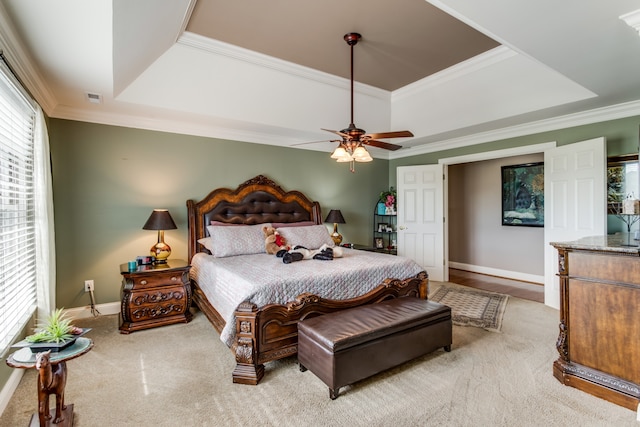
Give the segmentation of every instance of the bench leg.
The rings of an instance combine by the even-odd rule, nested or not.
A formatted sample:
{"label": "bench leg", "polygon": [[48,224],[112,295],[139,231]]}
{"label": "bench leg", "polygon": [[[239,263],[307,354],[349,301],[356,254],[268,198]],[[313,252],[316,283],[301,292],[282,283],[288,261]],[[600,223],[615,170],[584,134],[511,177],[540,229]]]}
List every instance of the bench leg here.
{"label": "bench leg", "polygon": [[451,350],[451,345],[448,345],[444,347],[444,349],[446,352],[450,352]]}
{"label": "bench leg", "polygon": [[339,394],[339,388],[334,389],[330,388],[329,389],[329,393],[331,400],[336,400]]}

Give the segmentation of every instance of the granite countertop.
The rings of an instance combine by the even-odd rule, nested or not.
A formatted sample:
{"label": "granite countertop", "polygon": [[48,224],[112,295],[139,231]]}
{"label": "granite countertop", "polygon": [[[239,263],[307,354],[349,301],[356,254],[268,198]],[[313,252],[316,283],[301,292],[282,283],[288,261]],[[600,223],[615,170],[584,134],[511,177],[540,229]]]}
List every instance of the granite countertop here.
{"label": "granite countertop", "polygon": [[612,252],[635,254],[640,254],[640,241],[634,239],[633,236],[626,233],[622,234],[591,236],[582,238],[575,241],[565,242],[551,242],[550,244],[556,248],[569,249],[575,249]]}

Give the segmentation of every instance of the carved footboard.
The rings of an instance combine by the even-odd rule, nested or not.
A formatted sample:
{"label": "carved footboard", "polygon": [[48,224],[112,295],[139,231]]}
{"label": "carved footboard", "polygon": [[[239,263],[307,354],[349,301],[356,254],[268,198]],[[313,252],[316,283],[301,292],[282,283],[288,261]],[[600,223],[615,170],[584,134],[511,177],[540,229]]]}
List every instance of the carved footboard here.
{"label": "carved footboard", "polygon": [[254,304],[247,302],[242,303],[236,312],[237,339],[235,347],[236,365],[233,374],[233,383],[257,385],[264,374],[264,363],[297,354],[297,322],[306,318],[362,305],[377,303],[388,299],[406,296],[413,296],[426,299],[428,290],[428,276],[426,272],[421,272],[415,277],[402,280],[396,279],[387,279],[380,285],[365,295],[347,300],[329,300],[307,293],[298,296],[295,300],[285,304],[272,304],[259,308]]}

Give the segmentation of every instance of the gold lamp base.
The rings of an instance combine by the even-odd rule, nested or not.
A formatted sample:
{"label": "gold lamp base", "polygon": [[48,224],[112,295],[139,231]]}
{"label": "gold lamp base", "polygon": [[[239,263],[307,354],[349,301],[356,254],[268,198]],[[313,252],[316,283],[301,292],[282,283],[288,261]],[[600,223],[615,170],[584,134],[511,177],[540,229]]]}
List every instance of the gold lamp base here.
{"label": "gold lamp base", "polygon": [[337,223],[334,223],[334,229],[332,234],[331,235],[332,240],[334,241],[335,245],[339,246],[341,243],[343,239],[342,235],[338,233]]}
{"label": "gold lamp base", "polygon": [[150,255],[155,257],[155,263],[166,263],[168,258],[171,253],[171,249],[169,245],[164,242],[164,231],[159,229],[158,234],[158,240],[156,244],[151,247],[150,251]]}

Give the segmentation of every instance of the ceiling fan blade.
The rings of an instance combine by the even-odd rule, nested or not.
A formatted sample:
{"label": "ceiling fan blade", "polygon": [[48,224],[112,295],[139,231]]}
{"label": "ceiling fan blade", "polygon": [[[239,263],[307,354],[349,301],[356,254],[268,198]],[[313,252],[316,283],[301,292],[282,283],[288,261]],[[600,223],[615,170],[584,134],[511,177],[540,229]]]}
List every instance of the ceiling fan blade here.
{"label": "ceiling fan blade", "polygon": [[322,128],[320,129],[322,130],[336,134],[344,138],[349,138],[349,135],[335,130],[331,130]]}
{"label": "ceiling fan blade", "polygon": [[305,145],[313,144],[326,143],[334,143],[338,142],[339,143],[343,141],[339,140],[332,140],[326,139],[324,140],[314,141],[310,141],[292,144],[288,145],[291,147]]}
{"label": "ceiling fan blade", "polygon": [[411,137],[415,136],[409,131],[404,130],[406,131],[385,132],[381,133],[375,133],[365,134],[364,137],[375,139],[395,138],[402,137]]}
{"label": "ceiling fan blade", "polygon": [[368,145],[393,151],[395,151],[401,148],[402,148],[402,146],[372,139],[366,139],[361,141],[362,144]]}

